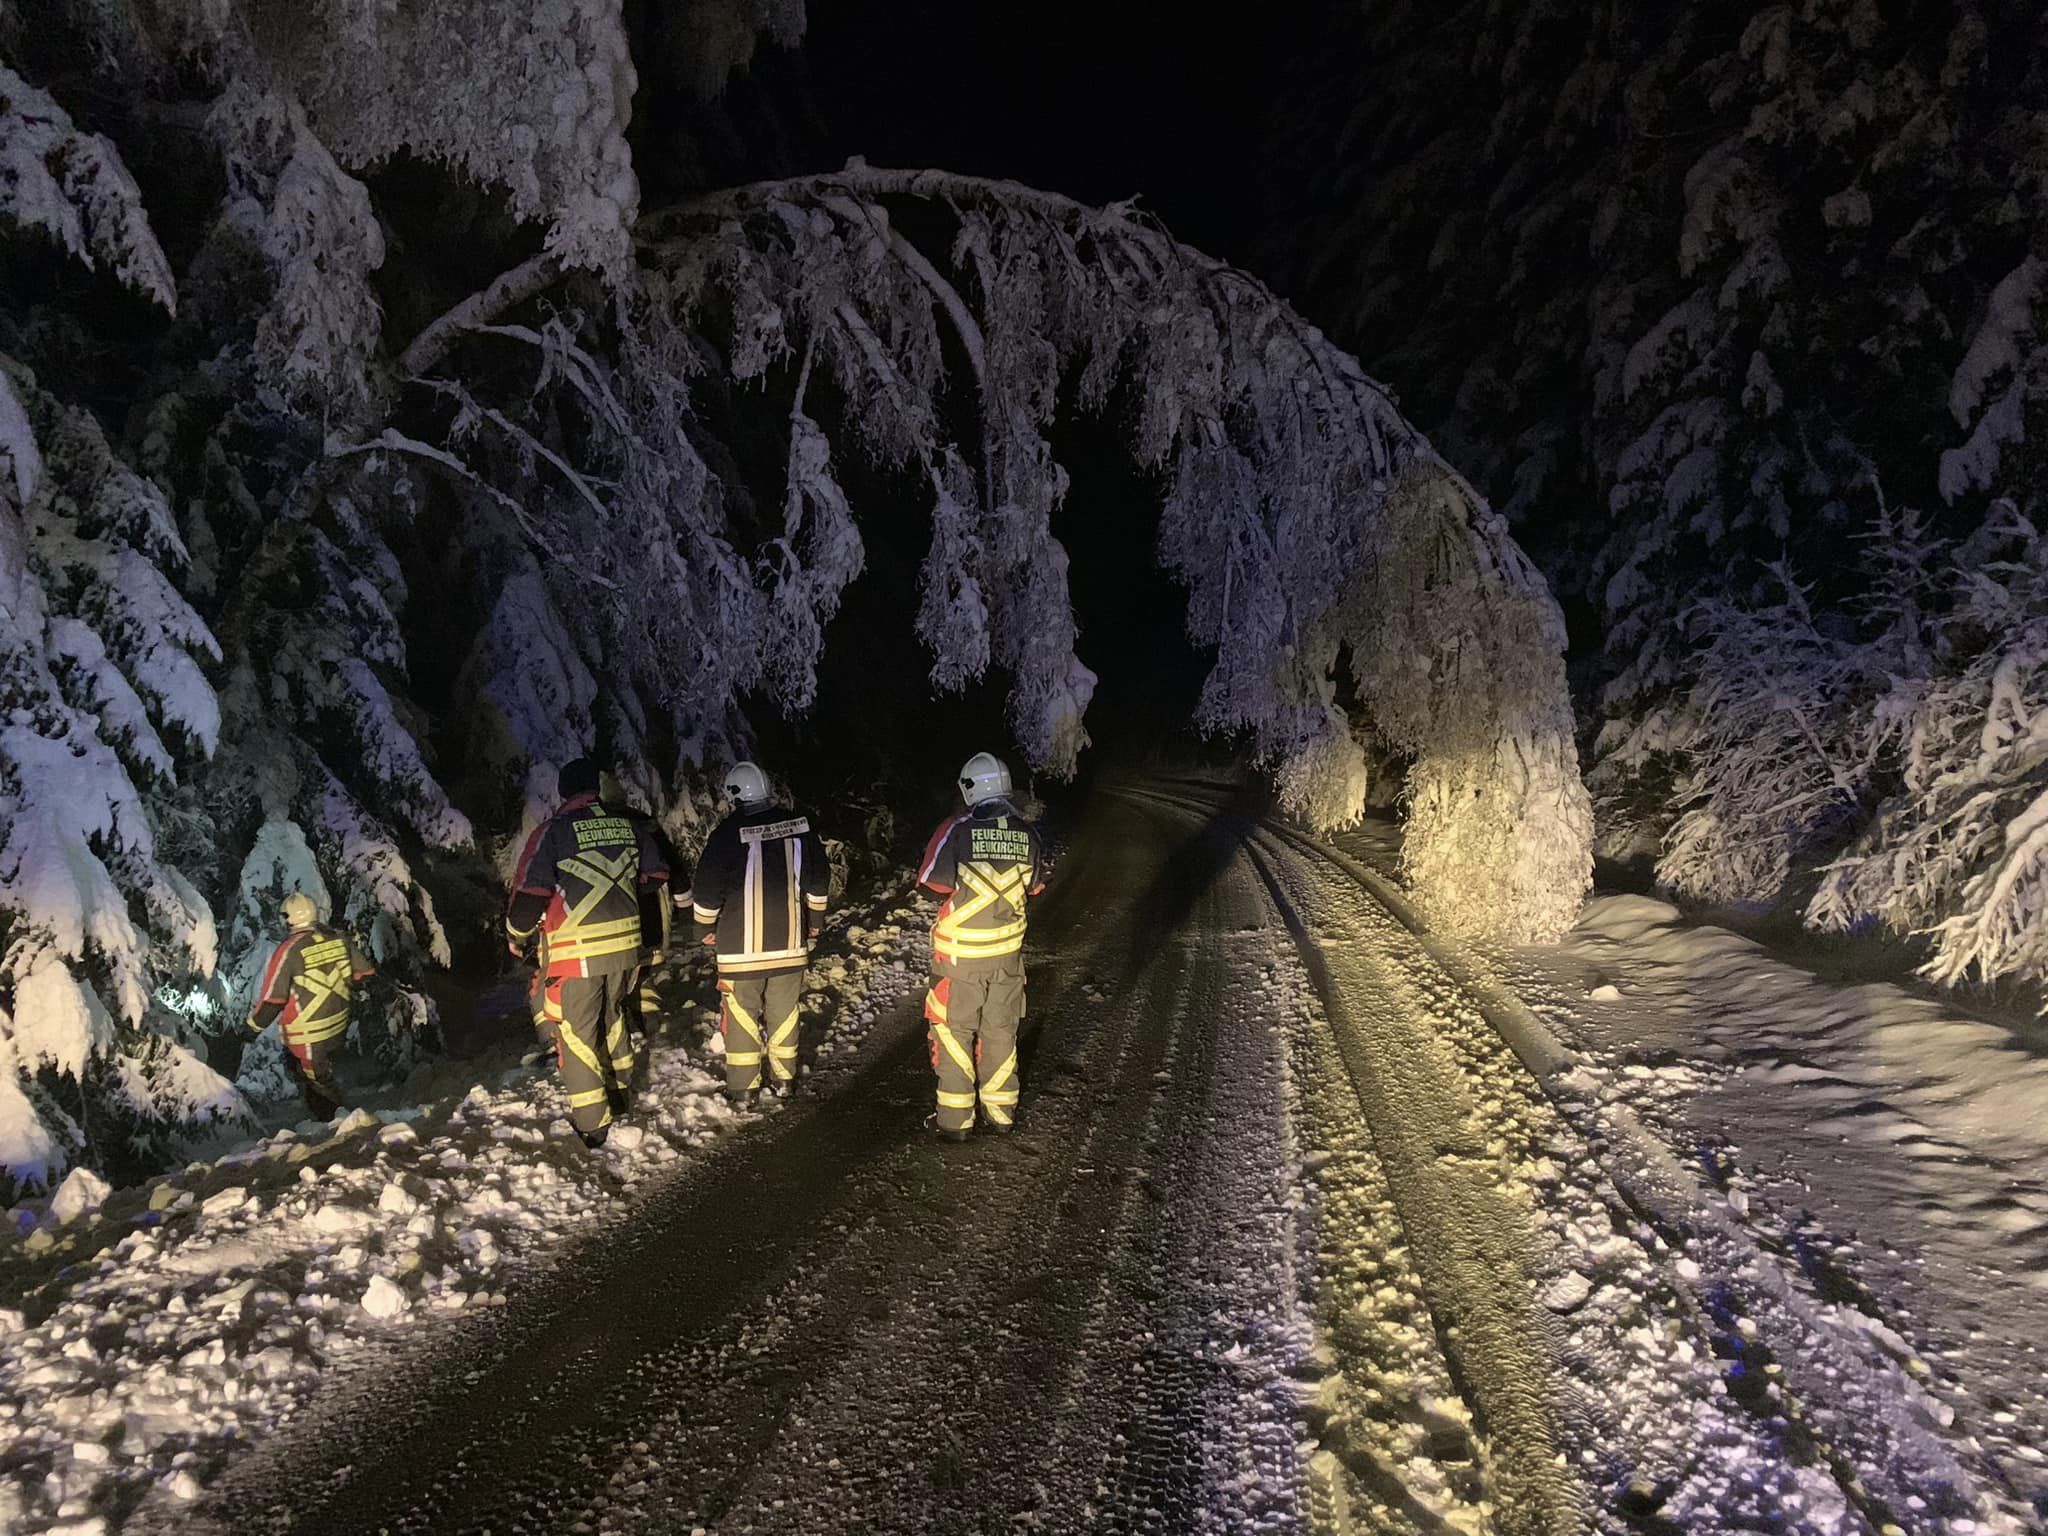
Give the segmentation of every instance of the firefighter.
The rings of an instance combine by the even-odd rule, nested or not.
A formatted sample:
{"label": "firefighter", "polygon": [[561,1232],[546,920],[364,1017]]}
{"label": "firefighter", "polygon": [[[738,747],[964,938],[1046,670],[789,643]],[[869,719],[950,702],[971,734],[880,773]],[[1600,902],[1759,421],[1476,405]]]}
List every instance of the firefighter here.
{"label": "firefighter", "polygon": [[1009,768],[989,753],[977,753],[963,766],[958,781],[966,809],[937,828],[919,867],[919,883],[944,897],[933,927],[934,968],[926,1008],[937,1087],[937,1111],[930,1123],[947,1141],[966,1141],[979,1109],[983,1123],[992,1134],[1011,1131],[1020,1089],[1016,1036],[1025,1011],[1025,973],[1022,954],[1030,900],[1043,892],[1043,863],[1040,833],[1012,805]]}
{"label": "firefighter", "polygon": [[627,1110],[636,1058],[623,1017],[628,986],[645,942],[642,892],[665,885],[669,870],[651,841],[599,799],[599,769],[588,759],[575,759],[561,768],[557,783],[563,804],[530,837],[515,869],[506,922],[510,952],[522,958],[535,946],[542,975],[542,1021],[555,1029],[557,1066],[576,1131],[589,1148],[602,1147],[615,1114]]}
{"label": "firefighter", "polygon": [[799,1047],[799,1008],[810,947],[822,926],[830,889],[830,866],[822,844],[806,818],[776,803],[765,773],[752,762],[741,762],[728,773],[724,787],[735,808],[712,833],[697,864],[691,895],[694,920],[716,951],[729,1098],[739,1105],[753,1102],[764,1087],[779,1097],[790,1091],[796,1077]]}
{"label": "firefighter", "polygon": [[340,1107],[340,1093],[334,1074],[335,1061],[351,1021],[354,988],[375,972],[346,931],[319,923],[314,900],[296,890],[283,898],[279,912],[289,931],[268,961],[248,1024],[258,1034],[276,1018],[291,1069],[313,1118],[330,1120]]}

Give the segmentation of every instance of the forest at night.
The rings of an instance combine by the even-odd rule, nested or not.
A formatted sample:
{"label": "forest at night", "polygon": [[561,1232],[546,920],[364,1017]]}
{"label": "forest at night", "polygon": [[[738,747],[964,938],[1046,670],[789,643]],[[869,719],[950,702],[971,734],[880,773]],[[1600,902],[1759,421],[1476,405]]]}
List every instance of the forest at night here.
{"label": "forest at night", "polygon": [[778,0],[0,0],[0,1210],[0,1531],[610,1531],[2027,1532],[2048,1518],[2048,460],[2048,14],[2011,1],[1815,0],[1736,6],[1322,0],[1256,18],[1224,4],[997,7]]}

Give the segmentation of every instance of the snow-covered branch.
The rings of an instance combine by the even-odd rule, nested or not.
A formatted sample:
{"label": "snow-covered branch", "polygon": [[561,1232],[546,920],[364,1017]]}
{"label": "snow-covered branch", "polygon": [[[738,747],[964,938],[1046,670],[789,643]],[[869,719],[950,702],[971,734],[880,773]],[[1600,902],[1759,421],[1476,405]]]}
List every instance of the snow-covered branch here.
{"label": "snow-covered branch", "polygon": [[175,314],[178,296],[171,267],[153,232],[138,188],[115,146],[102,135],[83,133],[54,99],[0,62],[0,218],[45,233],[69,255],[89,267],[103,264],[121,281]]}
{"label": "snow-covered branch", "polygon": [[[973,676],[991,659],[1010,673],[1016,732],[1038,767],[1071,772],[1093,677],[1077,657],[1064,554],[1049,529],[1067,480],[1046,439],[1067,376],[1098,407],[1120,378],[1138,395],[1133,453],[1172,487],[1162,514],[1161,555],[1189,590],[1189,634],[1217,654],[1202,704],[1205,725],[1251,731],[1293,806],[1324,827],[1355,818],[1364,802],[1364,751],[1333,701],[1335,657],[1348,646],[1371,730],[1418,762],[1410,798],[1441,807],[1410,826],[1410,872],[1432,917],[1449,928],[1532,937],[1560,932],[1590,877],[1590,818],[1578,777],[1562,664],[1563,624],[1547,588],[1500,521],[1442,461],[1362,369],[1247,275],[1184,247],[1127,208],[1099,210],[1015,185],[929,171],[885,171],[855,163],[841,172],[713,193],[655,222],[669,236],[644,248],[690,324],[715,294],[727,310],[733,377],[754,381],[793,345],[824,347],[847,399],[849,424],[898,461],[973,468],[979,481],[940,477],[921,622],[941,680]],[[933,398],[945,379],[944,334],[967,360],[979,413],[972,442],[950,442]],[[940,208],[956,222],[950,269],[895,228],[889,206],[909,200]]]}

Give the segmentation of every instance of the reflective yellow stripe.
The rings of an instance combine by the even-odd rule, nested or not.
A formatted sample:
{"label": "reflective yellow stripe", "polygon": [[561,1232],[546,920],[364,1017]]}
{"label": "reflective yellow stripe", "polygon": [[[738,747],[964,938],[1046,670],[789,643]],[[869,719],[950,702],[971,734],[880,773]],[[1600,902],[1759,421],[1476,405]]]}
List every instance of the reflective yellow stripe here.
{"label": "reflective yellow stripe", "polygon": [[927,992],[926,1005],[928,1019],[941,1023],[945,1022],[949,1015],[947,1003],[941,1001],[938,992],[934,989]]}
{"label": "reflective yellow stripe", "polygon": [[799,1022],[799,1013],[793,1010],[784,1022],[779,1026],[768,1042],[769,1053],[776,1058],[794,1059],[798,1053],[798,1044],[795,1038]]}
{"label": "reflective yellow stripe", "polygon": [[560,861],[560,870],[583,879],[590,887],[547,938],[550,961],[596,957],[638,947],[639,916],[588,924],[583,919],[615,892],[621,892],[637,903],[637,895],[627,874],[637,868],[637,849],[626,848],[610,859],[592,849]]}
{"label": "reflective yellow stripe", "polygon": [[[975,1076],[975,1069],[971,1057],[947,1025],[942,1023],[933,1022],[930,1026],[933,1035],[941,1044],[945,1052],[970,1080]],[[970,1094],[969,1099],[971,1105],[972,1098]]]}
{"label": "reflective yellow stripe", "polygon": [[784,950],[719,950],[719,970],[730,971],[737,965],[747,965],[756,961],[806,961],[812,953],[800,944],[793,944]]}
{"label": "reflective yellow stripe", "polygon": [[639,945],[636,938],[629,936],[588,944],[564,946],[550,953],[547,964],[552,968],[560,964],[571,964],[604,957],[636,954]]}
{"label": "reflective yellow stripe", "polygon": [[942,1090],[937,1092],[936,1099],[939,1107],[971,1111],[975,1107],[976,1099],[973,1093],[955,1093]]}
{"label": "reflective yellow stripe", "polygon": [[935,942],[935,952],[943,959],[960,959],[993,958],[1019,952],[1023,946],[1024,938],[1021,932],[1016,935],[991,942],[974,942],[951,940]]}
{"label": "reflective yellow stripe", "polygon": [[595,936],[604,936],[624,932],[638,933],[639,921],[638,916],[583,924],[551,930],[550,942],[575,941]]}
{"label": "reflective yellow stripe", "polygon": [[1027,921],[1021,917],[999,925],[963,926],[953,923],[942,924],[938,931],[948,939],[970,942],[987,942],[1010,937],[1021,937],[1026,930]]}
{"label": "reflective yellow stripe", "polygon": [[595,1074],[602,1076],[601,1062],[594,1047],[583,1039],[577,1030],[566,1025],[559,1032],[559,1036],[571,1054]]}
{"label": "reflective yellow stripe", "polygon": [[569,1104],[572,1109],[589,1107],[606,1101],[608,1092],[602,1087],[594,1089],[571,1093],[568,1099]]}
{"label": "reflective yellow stripe", "polygon": [[[1002,1091],[1015,1072],[1017,1061],[1017,1056],[1014,1049],[1000,1066],[982,1082],[981,1091],[985,1097]],[[1008,1091],[1013,1100],[1017,1091],[1013,1086]]]}
{"label": "reflective yellow stripe", "polygon": [[801,946],[772,951],[754,951],[724,952],[716,956],[720,973],[729,974],[770,967],[791,968],[790,962],[800,962],[808,960],[808,951]]}
{"label": "reflective yellow stripe", "polygon": [[984,862],[976,861],[962,867],[963,876],[978,889],[1009,898],[1021,891],[1024,878],[1022,867],[1014,867],[1008,871],[999,871]]}
{"label": "reflective yellow stripe", "polygon": [[638,918],[583,926],[570,930],[557,930],[549,935],[548,953],[551,960],[595,951],[600,945],[606,953],[622,947],[636,948],[641,940]]}

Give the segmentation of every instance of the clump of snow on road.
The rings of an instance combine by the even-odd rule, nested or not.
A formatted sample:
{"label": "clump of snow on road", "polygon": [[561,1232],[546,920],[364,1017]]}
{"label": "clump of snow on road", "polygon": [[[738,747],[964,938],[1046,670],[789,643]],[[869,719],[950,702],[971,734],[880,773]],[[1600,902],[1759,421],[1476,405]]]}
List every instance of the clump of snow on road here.
{"label": "clump of snow on road", "polygon": [[[515,1066],[457,1099],[306,1122],[134,1190],[110,1191],[89,1175],[74,1175],[50,1201],[17,1209],[0,1241],[0,1443],[0,1530],[99,1533],[146,1499],[192,1500],[251,1434],[271,1431],[304,1408],[330,1370],[393,1336],[472,1309],[503,1306],[521,1265],[606,1221],[715,1137],[759,1115],[727,1104],[711,1009],[686,1004],[671,1013],[671,1030],[689,1044],[656,1044],[632,1113],[595,1155],[574,1138],[554,1073]],[[920,941],[900,907],[871,928],[847,928],[843,953],[819,958],[810,1005],[826,1017],[817,1068],[851,1052],[875,1018],[921,985]]]}

